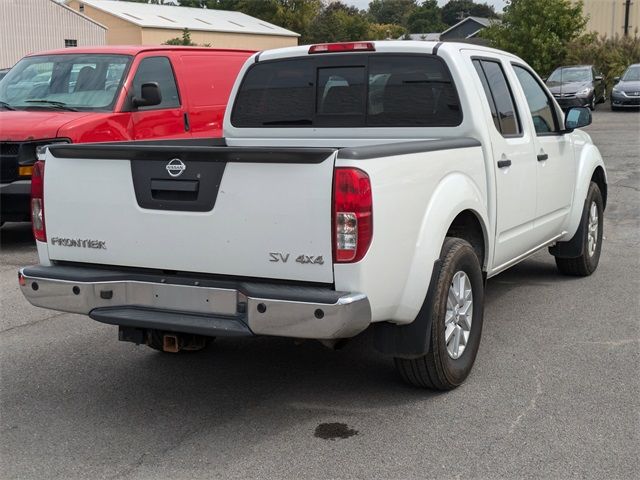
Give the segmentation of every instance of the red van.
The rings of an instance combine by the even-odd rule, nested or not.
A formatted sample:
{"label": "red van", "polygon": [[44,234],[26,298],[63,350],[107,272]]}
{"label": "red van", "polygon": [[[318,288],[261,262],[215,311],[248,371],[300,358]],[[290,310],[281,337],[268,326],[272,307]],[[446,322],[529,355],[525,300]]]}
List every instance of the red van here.
{"label": "red van", "polygon": [[221,137],[224,113],[230,92],[238,72],[252,51],[168,46],[105,46],[56,50],[29,55],[18,62],[0,82],[0,178],[1,208],[0,221],[28,221],[31,170],[39,147],[56,142],[79,143],[155,139]]}

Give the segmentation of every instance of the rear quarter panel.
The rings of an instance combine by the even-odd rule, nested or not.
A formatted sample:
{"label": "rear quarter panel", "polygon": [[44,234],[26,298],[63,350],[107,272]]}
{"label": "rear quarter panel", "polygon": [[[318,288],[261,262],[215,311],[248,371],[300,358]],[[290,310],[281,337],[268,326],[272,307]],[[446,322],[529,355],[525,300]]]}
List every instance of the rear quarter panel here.
{"label": "rear quarter panel", "polygon": [[[409,323],[414,320],[425,299],[434,263],[439,256],[446,233],[453,220],[462,210],[471,209],[484,225],[488,225],[485,165],[481,147],[474,147],[361,160],[345,160],[338,157],[336,165],[360,168],[371,177],[373,202],[373,241],[364,259],[354,264],[334,264],[335,288],[340,291],[357,291],[367,294],[371,303],[374,321],[390,320],[398,323]],[[485,228],[485,244],[489,245],[489,229]]]}

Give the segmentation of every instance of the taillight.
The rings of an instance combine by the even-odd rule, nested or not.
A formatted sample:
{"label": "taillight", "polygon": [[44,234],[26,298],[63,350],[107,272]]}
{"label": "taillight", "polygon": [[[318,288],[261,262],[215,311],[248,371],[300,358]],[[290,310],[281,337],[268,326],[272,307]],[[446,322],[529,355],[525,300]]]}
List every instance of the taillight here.
{"label": "taillight", "polygon": [[334,174],[333,197],[333,239],[334,263],[356,262],[362,259],[366,253],[371,243],[373,231],[372,204],[371,184],[368,175],[361,170],[353,168],[336,168]]}
{"label": "taillight", "polygon": [[349,42],[347,43],[332,43],[312,45],[308,51],[309,54],[328,53],[350,52],[357,51],[375,51],[375,45],[371,42]]}
{"label": "taillight", "polygon": [[44,198],[43,193],[45,165],[44,161],[38,161],[34,164],[31,182],[31,215],[33,232],[35,239],[42,242],[46,242],[45,214],[44,213]]}

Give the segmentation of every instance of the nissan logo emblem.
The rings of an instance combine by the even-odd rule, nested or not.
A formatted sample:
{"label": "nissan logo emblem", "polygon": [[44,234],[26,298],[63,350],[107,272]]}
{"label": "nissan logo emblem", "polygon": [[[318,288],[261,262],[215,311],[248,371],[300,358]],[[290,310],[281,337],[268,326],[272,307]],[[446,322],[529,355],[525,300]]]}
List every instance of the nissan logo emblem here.
{"label": "nissan logo emblem", "polygon": [[186,169],[186,165],[178,158],[173,158],[175,159],[170,160],[166,167],[165,167],[170,176],[177,177],[181,175]]}

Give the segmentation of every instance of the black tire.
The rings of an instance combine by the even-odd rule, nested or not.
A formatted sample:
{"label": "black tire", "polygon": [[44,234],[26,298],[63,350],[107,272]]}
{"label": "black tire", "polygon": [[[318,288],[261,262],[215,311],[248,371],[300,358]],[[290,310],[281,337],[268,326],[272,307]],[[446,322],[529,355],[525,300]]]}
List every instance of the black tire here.
{"label": "black tire", "polygon": [[[590,276],[597,268],[601,252],[603,233],[603,199],[599,187],[595,182],[591,182],[588,192],[581,220],[583,228],[579,229],[577,235],[582,234],[582,255],[574,258],[555,258],[556,264],[560,272],[566,275],[575,276]],[[591,253],[589,247],[589,227],[590,209],[593,204],[595,204],[598,216],[597,222],[598,228],[596,239],[595,249]]]}
{"label": "black tire", "polygon": [[[441,390],[450,390],[462,384],[469,374],[475,361],[480,342],[483,321],[484,299],[484,285],[481,267],[474,249],[467,241],[458,238],[446,237],[441,253],[442,266],[436,282],[432,305],[423,305],[419,315],[431,315],[431,326],[428,353],[416,358],[394,358],[396,368],[405,382],[417,387]],[[473,303],[471,327],[468,341],[461,355],[455,359],[449,355],[445,339],[445,316],[447,309],[447,299],[454,275],[460,271],[464,272],[470,281]]]}
{"label": "black tire", "polygon": [[[203,350],[204,349],[215,340],[215,337],[206,337],[198,335],[172,332],[166,332],[158,330],[148,330],[146,336],[146,345],[152,349],[166,353],[191,353]],[[180,348],[177,352],[168,352],[164,350],[163,345],[164,334],[177,335]]]}
{"label": "black tire", "polygon": [[594,94],[588,106],[588,107],[591,111],[595,111],[596,107],[596,97],[595,92]]}

